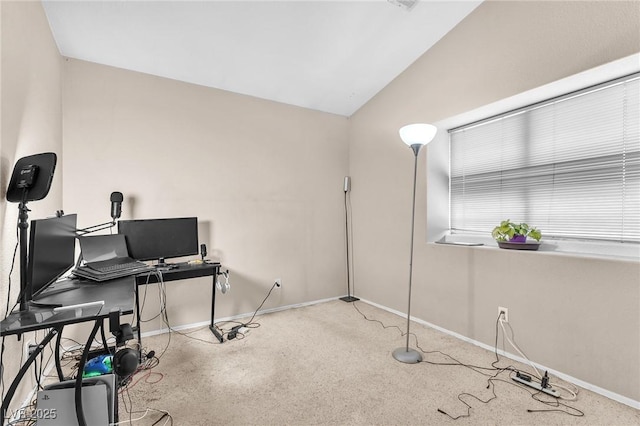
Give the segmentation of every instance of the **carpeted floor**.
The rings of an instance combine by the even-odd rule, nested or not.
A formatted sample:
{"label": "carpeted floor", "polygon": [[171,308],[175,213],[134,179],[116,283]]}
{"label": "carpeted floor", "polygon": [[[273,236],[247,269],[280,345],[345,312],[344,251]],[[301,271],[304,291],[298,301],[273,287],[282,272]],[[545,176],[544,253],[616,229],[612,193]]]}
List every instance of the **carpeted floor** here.
{"label": "carpeted floor", "polygon": [[[219,344],[206,327],[185,334],[173,333],[143,338],[144,347],[161,355],[158,367],[137,374],[120,398],[120,422],[125,424],[147,414],[134,425],[433,425],[447,424],[468,425],[640,425],[639,411],[588,391],[580,389],[577,400],[556,407],[554,397],[534,396],[535,391],[515,385],[506,371],[489,380],[497,372],[490,369],[496,354],[418,324],[412,324],[411,331],[416,333],[420,347],[426,351],[442,351],[423,354],[426,362],[411,365],[392,359],[391,352],[406,343],[400,332],[407,326],[402,318],[362,302],[350,304],[338,300],[330,302],[258,316],[259,327],[250,329],[244,337]],[[528,367],[502,357],[498,366],[505,367],[512,365],[530,372]],[[460,365],[450,357],[462,363],[483,367],[474,369]],[[356,308],[369,318],[382,322],[366,321]],[[534,398],[550,401],[552,405],[543,404]]]}

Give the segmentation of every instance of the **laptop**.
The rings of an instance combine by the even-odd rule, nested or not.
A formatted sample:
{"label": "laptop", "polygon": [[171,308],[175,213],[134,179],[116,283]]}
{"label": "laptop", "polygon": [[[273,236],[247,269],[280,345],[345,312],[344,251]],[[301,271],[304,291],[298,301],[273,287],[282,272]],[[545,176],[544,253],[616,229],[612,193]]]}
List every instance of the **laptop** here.
{"label": "laptop", "polygon": [[103,281],[125,276],[133,275],[151,270],[152,268],[142,262],[132,259],[128,253],[125,236],[121,234],[114,234],[110,235],[103,235],[79,237],[79,241],[84,264],[73,271],[76,275],[97,281]]}

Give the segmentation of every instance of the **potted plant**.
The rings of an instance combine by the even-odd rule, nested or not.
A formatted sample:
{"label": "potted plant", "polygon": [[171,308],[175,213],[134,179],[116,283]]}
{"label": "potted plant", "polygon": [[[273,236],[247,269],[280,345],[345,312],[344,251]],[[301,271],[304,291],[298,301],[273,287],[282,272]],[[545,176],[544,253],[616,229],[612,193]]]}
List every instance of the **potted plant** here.
{"label": "potted plant", "polygon": [[502,222],[492,230],[492,235],[495,240],[499,242],[525,243],[529,237],[538,241],[541,239],[542,235],[539,230],[524,223],[515,224],[508,219]]}

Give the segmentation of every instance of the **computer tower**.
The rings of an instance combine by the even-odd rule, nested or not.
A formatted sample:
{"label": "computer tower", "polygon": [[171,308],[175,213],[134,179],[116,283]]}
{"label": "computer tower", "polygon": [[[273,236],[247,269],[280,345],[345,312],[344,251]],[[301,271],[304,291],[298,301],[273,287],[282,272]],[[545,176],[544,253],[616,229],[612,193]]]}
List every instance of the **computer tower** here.
{"label": "computer tower", "polygon": [[[36,412],[36,426],[78,426],[75,403],[75,379],[49,385],[37,393]],[[117,399],[116,378],[115,374],[110,374],[82,379],[82,399],[84,416],[88,425],[95,426],[107,426],[116,421],[116,409]]]}

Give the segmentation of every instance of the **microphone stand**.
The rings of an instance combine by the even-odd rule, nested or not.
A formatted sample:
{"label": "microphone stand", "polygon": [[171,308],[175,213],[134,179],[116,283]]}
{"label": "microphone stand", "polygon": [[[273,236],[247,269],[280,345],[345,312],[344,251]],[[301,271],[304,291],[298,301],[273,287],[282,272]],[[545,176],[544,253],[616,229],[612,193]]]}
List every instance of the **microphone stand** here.
{"label": "microphone stand", "polygon": [[20,259],[20,311],[28,311],[28,305],[29,295],[27,295],[27,274],[28,252],[27,248],[28,240],[27,242],[28,216],[29,209],[25,200],[19,204],[19,221],[18,225],[19,229]]}
{"label": "microphone stand", "polygon": [[[118,192],[115,192],[111,194],[112,209],[111,212],[112,221],[100,224],[91,226],[81,229],[75,230],[76,238],[95,232],[107,229],[113,228],[116,224],[121,212],[120,208],[122,200],[122,194]],[[80,267],[83,260],[82,252],[80,254],[76,263],[76,268]]]}
{"label": "microphone stand", "polygon": [[85,228],[76,230],[76,236],[82,236],[87,234],[114,227],[116,225],[116,221],[114,218],[112,221],[101,224],[95,225]]}

